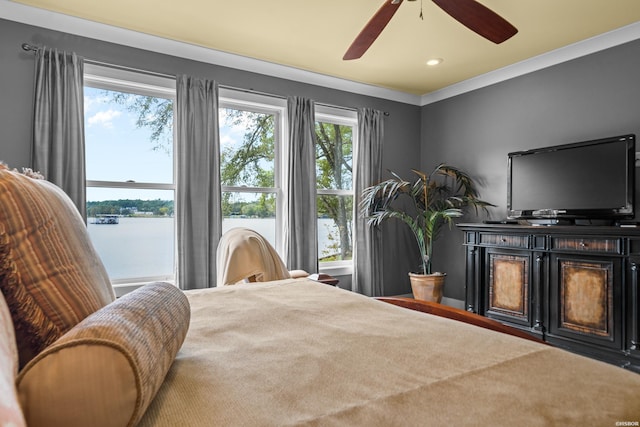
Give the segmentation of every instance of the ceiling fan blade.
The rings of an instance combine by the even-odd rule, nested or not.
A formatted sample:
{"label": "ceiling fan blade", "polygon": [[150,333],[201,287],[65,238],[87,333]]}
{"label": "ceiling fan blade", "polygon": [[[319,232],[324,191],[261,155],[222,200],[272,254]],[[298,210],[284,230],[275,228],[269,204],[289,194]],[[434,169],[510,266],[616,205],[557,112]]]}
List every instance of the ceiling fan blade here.
{"label": "ceiling fan blade", "polygon": [[503,18],[485,6],[473,0],[431,0],[455,19],[476,33],[497,44],[501,43],[515,35],[518,31],[515,27]]}
{"label": "ceiling fan blade", "polygon": [[369,21],[354,40],[343,57],[343,60],[347,60],[358,59],[364,54],[377,38],[396,12],[403,0],[386,0],[373,17]]}

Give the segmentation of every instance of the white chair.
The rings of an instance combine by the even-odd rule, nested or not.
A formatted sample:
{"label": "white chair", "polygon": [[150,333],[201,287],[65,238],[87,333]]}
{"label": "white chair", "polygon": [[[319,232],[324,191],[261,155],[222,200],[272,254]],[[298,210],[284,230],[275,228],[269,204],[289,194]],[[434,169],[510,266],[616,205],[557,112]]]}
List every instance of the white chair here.
{"label": "white chair", "polygon": [[307,277],[308,273],[302,270],[288,271],[284,263],[276,251],[263,236],[252,230],[244,228],[233,228],[222,235],[217,250],[217,286],[231,285],[242,281],[251,282],[263,282],[290,278]]}

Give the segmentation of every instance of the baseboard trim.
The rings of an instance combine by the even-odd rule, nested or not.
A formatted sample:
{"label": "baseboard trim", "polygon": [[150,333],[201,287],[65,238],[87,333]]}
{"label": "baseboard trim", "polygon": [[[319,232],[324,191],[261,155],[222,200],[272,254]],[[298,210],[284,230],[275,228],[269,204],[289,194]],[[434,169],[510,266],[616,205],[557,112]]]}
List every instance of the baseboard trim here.
{"label": "baseboard trim", "polygon": [[455,299],[451,298],[443,297],[441,304],[464,310],[465,306],[464,301],[462,300]]}

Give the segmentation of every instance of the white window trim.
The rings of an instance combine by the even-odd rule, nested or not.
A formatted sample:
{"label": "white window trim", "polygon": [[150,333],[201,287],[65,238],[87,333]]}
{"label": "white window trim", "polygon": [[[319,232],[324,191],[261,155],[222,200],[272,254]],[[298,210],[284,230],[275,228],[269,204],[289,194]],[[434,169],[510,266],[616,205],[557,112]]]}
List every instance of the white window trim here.
{"label": "white window trim", "polygon": [[175,100],[176,96],[176,82],[174,78],[162,77],[155,75],[142,72],[137,72],[89,63],[85,63],[84,68],[84,85],[97,88],[103,89],[129,92],[147,96],[156,96],[161,94],[166,97]]}
{"label": "white window trim", "polygon": [[[347,109],[325,105],[316,105],[315,112],[315,121],[338,124],[352,127],[353,161],[355,166],[356,145],[358,142],[358,130],[357,113],[355,110]],[[353,260],[345,261],[332,261],[319,263],[319,269],[321,273],[329,274],[333,276],[344,276],[353,274]],[[355,193],[352,187],[352,190],[324,189],[317,189],[317,195],[347,195],[355,198]],[[356,219],[357,210],[354,202],[354,210],[351,218]],[[353,235],[353,243],[355,251],[355,235]],[[353,233],[355,233],[355,224],[352,224]]]}
{"label": "white window trim", "polygon": [[119,181],[112,181],[90,180],[86,180],[86,187],[105,188],[121,188],[144,189],[167,190],[175,190],[175,185],[170,183],[155,183],[139,182],[129,181],[125,182]]}
{"label": "white window trim", "polygon": [[243,110],[265,114],[273,114],[275,118],[274,141],[276,141],[274,149],[275,168],[274,173],[274,187],[222,186],[221,192],[270,193],[276,193],[276,212],[275,249],[282,256],[285,244],[284,237],[285,196],[283,185],[286,180],[286,161],[284,153],[284,148],[287,140],[286,129],[287,106],[286,99],[230,88],[219,88],[219,108],[225,108]]}
{"label": "white window trim", "polygon": [[[276,244],[276,251],[282,255],[284,251],[284,226],[286,222],[284,215],[285,193],[287,154],[286,144],[288,143],[287,126],[287,99],[229,88],[219,88],[219,108],[229,108],[242,109],[262,113],[272,114],[277,111],[279,117],[277,130],[275,151],[276,165],[275,178],[276,176],[275,188],[222,186],[222,192],[277,193]],[[357,111],[324,105],[316,105],[315,120],[343,125],[352,127],[354,150],[357,143]],[[353,271],[353,260],[347,261],[335,261],[319,263],[319,272],[338,276],[351,275]],[[342,195],[355,196],[354,190],[318,189],[316,194]]]}
{"label": "white window trim", "polygon": [[[176,80],[171,78],[94,64],[86,63],[84,67],[84,86],[100,89],[131,93],[146,96],[156,96],[171,99],[175,104],[176,98]],[[174,191],[174,202],[176,187],[176,155],[174,159],[172,183],[151,183],[145,182],[86,180],[85,187],[105,188],[145,189]],[[160,275],[156,276],[110,279],[116,296],[121,296],[147,283],[155,281],[163,281],[175,284],[175,276]],[[173,125],[174,133],[173,137],[174,145],[174,154],[176,146],[176,129]],[[175,223],[174,225],[174,240],[176,236]],[[174,251],[174,259],[176,255]]]}
{"label": "white window trim", "polygon": [[[286,180],[286,145],[288,141],[287,129],[287,99],[228,88],[219,88],[219,108],[232,108],[248,110],[259,113],[276,114],[277,119],[275,140],[279,142],[275,147],[276,169],[275,176],[275,188],[257,187],[245,187],[223,186],[221,191],[232,192],[275,193],[277,197],[276,216],[276,249],[280,254],[284,253],[284,210],[285,196],[283,184]],[[85,86],[103,89],[128,92],[148,96],[160,96],[176,100],[176,83],[174,79],[143,73],[91,64],[85,64],[84,82]],[[315,120],[349,126],[353,128],[354,157],[357,140],[357,112],[352,110],[316,104]],[[131,188],[143,189],[176,190],[175,181],[176,168],[174,155],[174,183],[121,182],[89,180],[85,183],[88,187]],[[116,279],[112,281],[118,295],[123,294],[145,283],[156,280],[173,282],[174,278],[170,276],[156,276],[126,279]],[[353,271],[353,261],[320,262],[320,272],[337,276],[350,275]],[[319,189],[317,194],[341,195],[356,196],[352,190]]]}

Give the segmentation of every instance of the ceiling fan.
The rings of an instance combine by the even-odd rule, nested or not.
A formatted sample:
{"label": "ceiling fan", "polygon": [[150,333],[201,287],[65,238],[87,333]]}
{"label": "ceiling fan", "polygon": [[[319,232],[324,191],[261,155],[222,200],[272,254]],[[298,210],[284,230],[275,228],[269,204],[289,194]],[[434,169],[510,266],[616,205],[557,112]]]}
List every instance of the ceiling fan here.
{"label": "ceiling fan", "polygon": [[[511,24],[503,18],[488,8],[474,0],[431,0],[437,5],[456,20],[478,34],[495,43],[499,44],[516,34],[518,30]],[[396,12],[404,0],[386,0],[385,2],[357,36],[345,54],[343,60],[358,59],[364,54],[377,38]]]}

